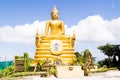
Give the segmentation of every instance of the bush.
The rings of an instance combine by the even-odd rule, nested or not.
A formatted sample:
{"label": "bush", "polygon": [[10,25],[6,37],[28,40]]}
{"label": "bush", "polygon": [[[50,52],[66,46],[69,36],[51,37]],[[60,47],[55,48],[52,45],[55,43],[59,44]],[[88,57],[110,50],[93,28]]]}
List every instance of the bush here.
{"label": "bush", "polygon": [[5,69],[1,71],[0,72],[0,78],[6,76],[7,76],[13,73],[14,71],[14,66],[10,66]]}
{"label": "bush", "polygon": [[107,66],[105,65],[102,67],[97,69],[99,70],[95,71],[96,72],[105,72],[109,70],[116,70],[117,68],[116,67],[112,68],[107,68]]}
{"label": "bush", "polygon": [[39,60],[37,63],[37,71],[42,71],[44,69],[42,69],[45,62],[44,60]]}
{"label": "bush", "polygon": [[98,61],[98,63],[99,67],[103,67],[105,64],[108,68],[113,67],[112,60],[111,58],[105,58],[104,60]]}
{"label": "bush", "polygon": [[4,73],[3,69],[1,72],[0,70],[0,77],[1,79],[4,75],[3,71]]}
{"label": "bush", "polygon": [[14,77],[25,76],[38,75],[46,74],[46,72],[19,72],[15,73],[9,76]]}
{"label": "bush", "polygon": [[56,74],[56,70],[55,67],[53,67],[51,68],[49,73],[55,75]]}

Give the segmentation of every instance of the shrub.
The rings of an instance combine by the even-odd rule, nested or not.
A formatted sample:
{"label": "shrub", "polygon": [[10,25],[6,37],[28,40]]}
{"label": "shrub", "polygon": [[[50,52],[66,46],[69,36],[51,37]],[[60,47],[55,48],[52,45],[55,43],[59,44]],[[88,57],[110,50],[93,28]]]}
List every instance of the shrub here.
{"label": "shrub", "polygon": [[12,74],[11,77],[14,77],[25,76],[37,75],[46,74],[46,72],[19,72]]}
{"label": "shrub", "polygon": [[49,73],[55,75],[56,74],[56,70],[55,67],[53,67],[51,68]]}
{"label": "shrub", "polygon": [[13,73],[14,71],[14,66],[10,66],[5,69],[1,71],[0,72],[0,77],[7,76]]}

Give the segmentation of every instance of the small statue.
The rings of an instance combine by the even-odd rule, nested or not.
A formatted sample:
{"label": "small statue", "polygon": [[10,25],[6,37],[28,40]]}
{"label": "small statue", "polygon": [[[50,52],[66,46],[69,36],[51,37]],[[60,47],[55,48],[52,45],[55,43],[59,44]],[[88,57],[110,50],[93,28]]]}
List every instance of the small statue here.
{"label": "small statue", "polygon": [[40,43],[39,42],[40,37],[39,39],[39,36],[38,30],[37,28],[36,35],[36,40],[35,42],[37,49]]}
{"label": "small statue", "polygon": [[87,48],[84,52],[84,58],[89,59],[93,58],[92,57],[92,54],[91,53]]}
{"label": "small statue", "polygon": [[62,63],[61,59],[55,59],[54,62],[55,67],[57,64],[57,66],[62,65]]}
{"label": "small statue", "polygon": [[74,45],[76,38],[75,31],[73,31],[73,35],[71,41],[72,47],[74,47]]}
{"label": "small statue", "polygon": [[85,75],[88,75],[92,72],[89,70],[94,69],[94,65],[95,66],[93,61],[92,60],[92,54],[91,53],[87,48],[84,52],[84,57],[86,60],[86,64],[85,62],[84,69]]}

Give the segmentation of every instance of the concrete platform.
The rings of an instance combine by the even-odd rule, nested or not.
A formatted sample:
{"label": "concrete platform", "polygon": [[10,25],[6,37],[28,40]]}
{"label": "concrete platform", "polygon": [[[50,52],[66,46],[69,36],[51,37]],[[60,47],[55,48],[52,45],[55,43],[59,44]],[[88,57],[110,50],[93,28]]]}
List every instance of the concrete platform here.
{"label": "concrete platform", "polygon": [[56,77],[59,78],[80,78],[84,76],[84,72],[81,68],[81,66],[56,66]]}

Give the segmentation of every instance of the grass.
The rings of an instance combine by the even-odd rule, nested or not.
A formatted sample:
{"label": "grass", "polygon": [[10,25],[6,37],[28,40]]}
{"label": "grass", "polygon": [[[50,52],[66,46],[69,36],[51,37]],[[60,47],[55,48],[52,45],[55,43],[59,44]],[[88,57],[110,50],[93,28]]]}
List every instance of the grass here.
{"label": "grass", "polygon": [[101,67],[100,69],[99,67],[97,71],[95,71],[96,73],[105,72],[111,70],[116,70],[117,68],[116,67],[110,68],[105,67]]}
{"label": "grass", "polygon": [[42,72],[44,71],[40,72],[17,72],[10,75],[9,77],[15,77],[24,76],[28,76],[37,75],[46,74],[46,72]]}
{"label": "grass", "polygon": [[42,75],[46,76],[46,72],[44,71],[40,72],[16,72],[10,75],[1,77],[1,79],[0,80],[5,80],[10,79],[13,80],[11,79],[17,77],[15,78],[19,77],[26,76],[31,76],[40,75],[38,76]]}

